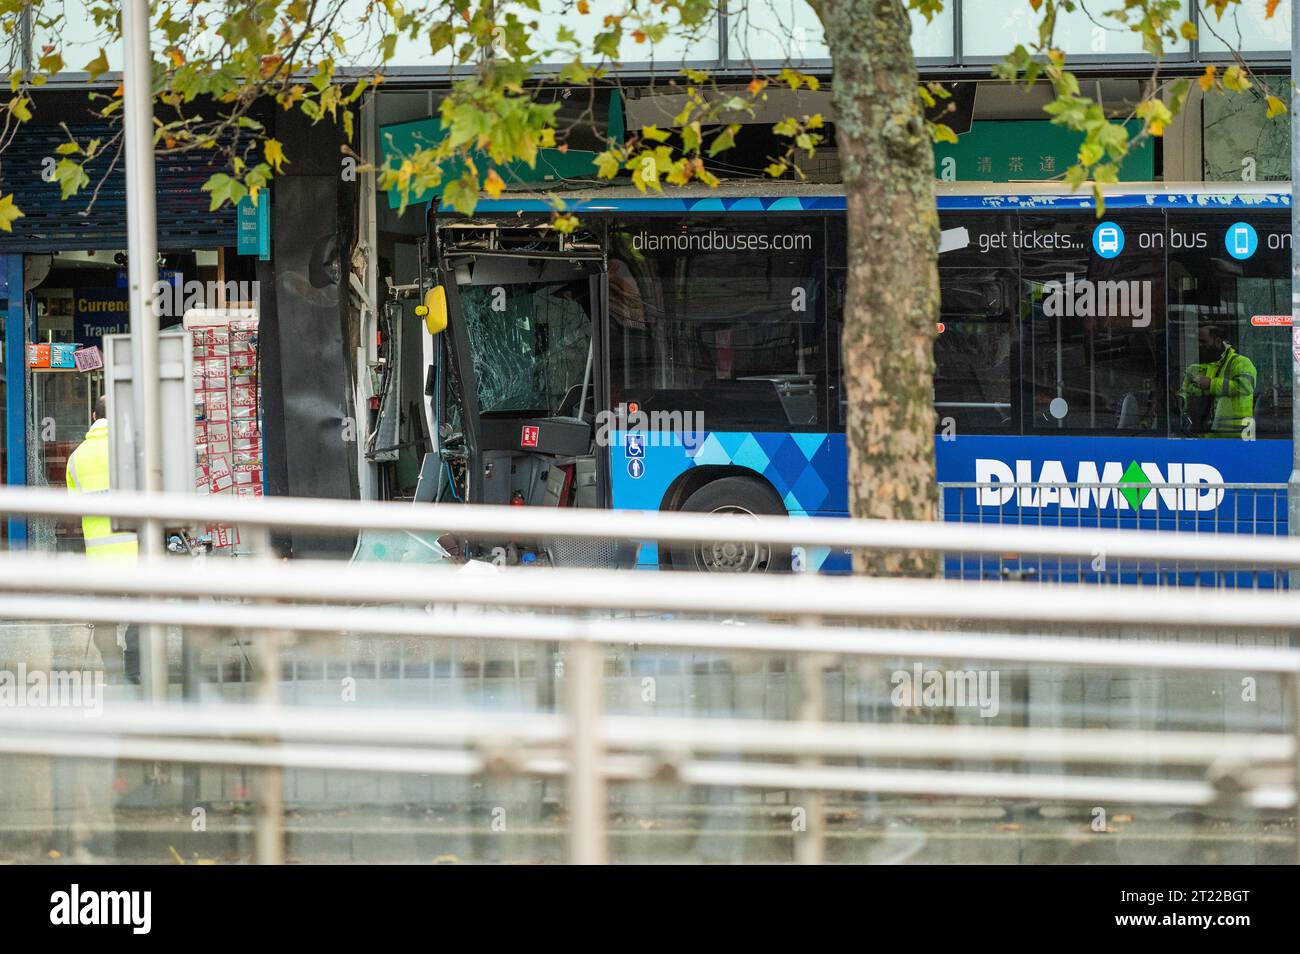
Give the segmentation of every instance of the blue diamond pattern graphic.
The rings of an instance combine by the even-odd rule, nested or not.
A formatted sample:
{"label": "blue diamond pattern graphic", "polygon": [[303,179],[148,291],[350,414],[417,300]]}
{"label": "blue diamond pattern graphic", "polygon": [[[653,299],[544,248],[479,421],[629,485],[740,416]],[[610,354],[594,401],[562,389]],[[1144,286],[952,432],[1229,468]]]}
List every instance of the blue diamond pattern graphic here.
{"label": "blue diamond pattern graphic", "polygon": [[763,474],[769,463],[769,458],[760,445],[753,434],[745,434],[743,440],[732,456],[732,463],[742,467],[746,467]]}
{"label": "blue diamond pattern graphic", "polygon": [[823,434],[805,433],[797,433],[790,436],[803,453],[807,460],[812,461],[816,453],[826,441],[827,436]]}
{"label": "blue diamond pattern graphic", "polygon": [[832,439],[823,434],[752,432],[711,432],[690,455],[691,464],[698,466],[731,464],[751,469],[764,476],[778,492],[788,511],[795,514],[815,513],[822,510],[843,511],[847,506],[845,489],[833,490],[834,447],[827,444]]}
{"label": "blue diamond pattern graphic", "polygon": [[812,466],[807,466],[793,486],[792,491],[800,505],[799,509],[808,512],[815,512],[819,510],[828,497],[829,492],[824,482]]}
{"label": "blue diamond pattern graphic", "polygon": [[787,435],[782,435],[782,439],[774,450],[769,455],[771,462],[765,475],[780,489],[793,488],[803,472],[809,467],[809,463],[797,444]]}
{"label": "blue diamond pattern graphic", "polygon": [[693,464],[698,466],[709,465],[720,465],[729,463],[730,456],[723,447],[716,434],[710,434],[691,456]]}
{"label": "blue diamond pattern graphic", "polygon": [[752,437],[748,432],[720,432],[716,434],[719,445],[725,453],[727,462],[733,462],[741,446]]}

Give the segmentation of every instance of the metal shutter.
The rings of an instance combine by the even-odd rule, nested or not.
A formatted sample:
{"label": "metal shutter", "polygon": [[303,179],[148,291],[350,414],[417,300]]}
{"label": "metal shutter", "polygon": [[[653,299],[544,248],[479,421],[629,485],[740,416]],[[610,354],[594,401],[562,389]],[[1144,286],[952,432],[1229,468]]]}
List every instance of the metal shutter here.
{"label": "metal shutter", "polygon": [[[78,195],[62,201],[58,184],[40,178],[45,157],[57,158],[56,146],[69,140],[61,127],[24,125],[0,158],[0,193],[12,193],[25,216],[14,221],[12,233],[0,232],[0,252],[126,249],[127,237],[124,156],[118,156],[116,145],[102,153],[86,167],[91,184]],[[235,245],[235,210],[228,205],[216,212],[208,212],[209,196],[199,189],[209,176],[223,169],[217,150],[198,150],[179,157],[160,157],[156,163],[156,196],[159,250],[207,249]],[[109,124],[77,124],[70,126],[79,141],[97,137],[108,143],[113,133]],[[84,213],[94,188],[103,178],[103,184],[89,214]],[[111,165],[115,167],[109,177],[102,178]]]}

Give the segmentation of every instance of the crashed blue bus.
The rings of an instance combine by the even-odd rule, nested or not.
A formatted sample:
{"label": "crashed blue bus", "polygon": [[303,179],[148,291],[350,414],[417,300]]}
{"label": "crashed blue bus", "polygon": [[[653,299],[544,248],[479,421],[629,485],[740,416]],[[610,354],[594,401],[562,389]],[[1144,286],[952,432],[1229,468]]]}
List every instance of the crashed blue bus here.
{"label": "crashed blue bus", "polygon": [[[833,188],[756,182],[647,196],[618,186],[565,196],[581,225],[571,236],[546,227],[552,206],[545,196],[509,195],[481,203],[472,219],[431,209],[427,237],[428,283],[446,297],[446,331],[426,338],[428,422],[436,450],[426,461],[439,501],[817,516],[847,515],[846,406],[838,357],[847,268],[844,196]],[[939,186],[941,314],[935,346],[936,453],[945,520],[1270,533],[1285,532],[1285,501],[1276,489],[1291,471],[1290,197],[1285,183],[1193,185],[1131,184],[1110,191],[1100,220],[1090,197],[1053,185]],[[848,554],[814,549],[783,553],[745,544],[665,548],[643,543],[621,559],[638,566],[728,572],[848,569]],[[1205,352],[1206,328],[1232,345],[1237,378],[1254,371],[1249,395],[1236,401],[1249,417],[1226,431],[1213,420],[1213,402],[1188,385],[1214,362]],[[543,556],[512,548],[506,561]]]}

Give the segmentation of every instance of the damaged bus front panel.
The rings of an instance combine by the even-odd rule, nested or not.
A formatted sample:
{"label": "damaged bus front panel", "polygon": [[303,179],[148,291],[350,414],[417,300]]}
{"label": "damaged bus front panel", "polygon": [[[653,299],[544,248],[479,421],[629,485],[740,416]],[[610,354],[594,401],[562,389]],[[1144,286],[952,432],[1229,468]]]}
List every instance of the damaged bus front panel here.
{"label": "damaged bus front panel", "polygon": [[[433,219],[433,279],[446,292],[447,330],[434,338],[428,385],[437,461],[436,500],[504,505],[601,508],[609,505],[607,459],[596,451],[595,424],[608,390],[599,334],[606,292],[604,259],[597,242],[567,237],[543,226],[502,228],[494,224],[443,223]],[[587,565],[607,565],[618,562],[611,546],[568,541],[519,542],[486,540],[476,548],[499,563],[543,561]]]}

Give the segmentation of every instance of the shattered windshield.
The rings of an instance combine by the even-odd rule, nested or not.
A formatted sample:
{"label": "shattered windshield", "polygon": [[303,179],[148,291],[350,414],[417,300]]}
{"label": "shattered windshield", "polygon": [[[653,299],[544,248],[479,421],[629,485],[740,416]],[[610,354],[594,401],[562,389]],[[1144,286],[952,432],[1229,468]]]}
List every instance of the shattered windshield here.
{"label": "shattered windshield", "polygon": [[478,385],[478,396],[481,412],[524,411],[556,415],[569,389],[582,384],[590,341],[591,323],[587,306],[590,286],[586,279],[566,282],[461,286],[459,292]]}

